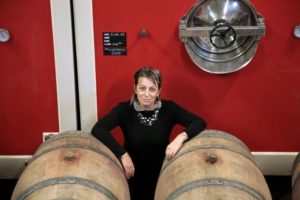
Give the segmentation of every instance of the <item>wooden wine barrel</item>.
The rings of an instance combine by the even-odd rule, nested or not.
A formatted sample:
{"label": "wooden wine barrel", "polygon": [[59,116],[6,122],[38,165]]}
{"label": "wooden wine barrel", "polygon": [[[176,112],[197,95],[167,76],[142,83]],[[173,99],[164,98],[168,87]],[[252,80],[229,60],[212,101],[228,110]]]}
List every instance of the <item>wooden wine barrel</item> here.
{"label": "wooden wine barrel", "polygon": [[292,173],[292,200],[299,200],[300,198],[300,153],[298,153],[293,164]]}
{"label": "wooden wine barrel", "polygon": [[38,148],[30,162],[21,175],[13,192],[12,200],[60,200],[64,199],[73,200],[129,200],[130,198],[127,181],[122,166],[118,160],[110,150],[95,138],[89,134],[81,132],[62,133],[47,140]]}
{"label": "wooden wine barrel", "polygon": [[235,199],[242,200],[271,200],[272,198],[267,184],[263,175],[257,166],[252,155],[246,145],[237,138],[225,132],[214,130],[205,130],[194,138],[184,144],[178,153],[169,161],[165,160],[162,167],[156,189],[155,196],[155,200],[214,200],[218,199],[227,200],[231,200]]}

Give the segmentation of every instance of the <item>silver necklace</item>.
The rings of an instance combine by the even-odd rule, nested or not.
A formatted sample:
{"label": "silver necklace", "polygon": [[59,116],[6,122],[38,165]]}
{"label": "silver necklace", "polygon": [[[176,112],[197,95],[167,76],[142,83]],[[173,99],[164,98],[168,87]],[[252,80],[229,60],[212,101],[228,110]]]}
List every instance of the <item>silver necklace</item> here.
{"label": "silver necklace", "polygon": [[147,125],[148,126],[152,126],[158,119],[159,109],[155,109],[153,115],[149,117],[145,117],[141,112],[137,112],[137,116],[141,124]]}

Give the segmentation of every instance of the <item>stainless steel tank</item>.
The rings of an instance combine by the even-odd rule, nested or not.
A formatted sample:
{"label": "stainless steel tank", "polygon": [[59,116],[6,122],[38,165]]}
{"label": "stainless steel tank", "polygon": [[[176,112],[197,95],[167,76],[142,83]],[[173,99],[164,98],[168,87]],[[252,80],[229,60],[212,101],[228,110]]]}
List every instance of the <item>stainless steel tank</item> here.
{"label": "stainless steel tank", "polygon": [[247,0],[200,0],[195,3],[186,16],[185,16],[180,20],[179,29],[179,36],[183,43],[190,57],[196,65],[205,71],[210,73],[221,74],[230,73],[238,70],[246,66],[251,61],[255,54],[259,41],[265,34],[265,26],[263,17],[255,11],[254,7]]}

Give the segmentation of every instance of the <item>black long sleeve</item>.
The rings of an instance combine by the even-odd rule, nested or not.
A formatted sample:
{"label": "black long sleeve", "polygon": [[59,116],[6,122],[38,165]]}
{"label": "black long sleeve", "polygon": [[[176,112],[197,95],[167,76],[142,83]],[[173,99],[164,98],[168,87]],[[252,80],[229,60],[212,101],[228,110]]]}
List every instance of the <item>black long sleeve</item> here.
{"label": "black long sleeve", "polygon": [[118,113],[119,107],[117,106],[110,112],[104,117],[95,124],[91,132],[93,136],[94,136],[102,142],[119,158],[126,152],[124,148],[116,141],[115,140],[112,135],[111,132],[112,129],[119,125],[119,117],[120,117]]}
{"label": "black long sleeve", "polygon": [[205,121],[199,117],[183,108],[177,104],[171,101],[170,104],[170,109],[175,118],[177,123],[185,127],[187,129],[183,130],[188,134],[188,138],[190,139],[194,137],[194,136],[198,134],[205,129],[207,125]]}

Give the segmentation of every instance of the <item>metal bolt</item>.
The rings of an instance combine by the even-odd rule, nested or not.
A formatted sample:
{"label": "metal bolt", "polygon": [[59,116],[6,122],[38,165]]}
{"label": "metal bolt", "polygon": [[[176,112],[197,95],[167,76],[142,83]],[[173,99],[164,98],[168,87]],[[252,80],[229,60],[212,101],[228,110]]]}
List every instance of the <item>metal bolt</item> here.
{"label": "metal bolt", "polygon": [[143,38],[146,38],[148,36],[148,32],[147,31],[145,28],[141,28],[143,29],[141,30],[139,35]]}

